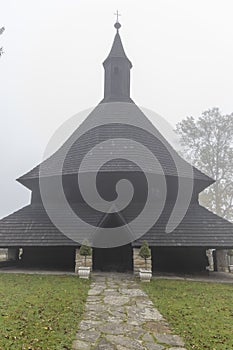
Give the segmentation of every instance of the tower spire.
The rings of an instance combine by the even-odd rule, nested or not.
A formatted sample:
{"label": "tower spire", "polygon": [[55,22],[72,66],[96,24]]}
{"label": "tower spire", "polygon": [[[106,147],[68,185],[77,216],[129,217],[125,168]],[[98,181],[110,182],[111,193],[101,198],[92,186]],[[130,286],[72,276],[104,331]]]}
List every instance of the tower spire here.
{"label": "tower spire", "polygon": [[105,74],[104,98],[101,102],[109,102],[118,101],[133,102],[130,97],[130,69],[132,68],[132,64],[126,55],[123,46],[119,32],[121,25],[119,22],[119,16],[121,16],[118,11],[115,13],[116,17],[116,21],[114,25],[117,31],[114,39],[112,47],[108,56],[103,63]]}

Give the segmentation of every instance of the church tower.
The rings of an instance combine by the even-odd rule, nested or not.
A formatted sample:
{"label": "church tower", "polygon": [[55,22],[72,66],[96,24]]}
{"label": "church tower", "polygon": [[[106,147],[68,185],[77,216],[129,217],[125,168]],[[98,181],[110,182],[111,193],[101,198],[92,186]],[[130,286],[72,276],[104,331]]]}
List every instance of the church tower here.
{"label": "church tower", "polygon": [[104,94],[104,98],[101,102],[133,102],[130,97],[130,71],[132,67],[132,63],[131,62],[126,55],[124,50],[119,32],[121,25],[117,20],[114,26],[117,30],[111,50],[107,58],[103,63],[105,73]]}

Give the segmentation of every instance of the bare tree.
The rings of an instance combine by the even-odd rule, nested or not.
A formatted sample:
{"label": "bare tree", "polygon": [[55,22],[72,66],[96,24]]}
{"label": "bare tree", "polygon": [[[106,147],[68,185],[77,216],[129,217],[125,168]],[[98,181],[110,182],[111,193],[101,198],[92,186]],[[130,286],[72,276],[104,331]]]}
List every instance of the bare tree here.
{"label": "bare tree", "polygon": [[184,157],[195,166],[217,181],[200,194],[200,203],[219,215],[229,220],[233,221],[233,113],[228,115],[222,115],[218,108],[213,108],[206,111],[196,120],[192,117],[188,117],[176,125],[176,132],[181,136],[181,142],[184,147]]}

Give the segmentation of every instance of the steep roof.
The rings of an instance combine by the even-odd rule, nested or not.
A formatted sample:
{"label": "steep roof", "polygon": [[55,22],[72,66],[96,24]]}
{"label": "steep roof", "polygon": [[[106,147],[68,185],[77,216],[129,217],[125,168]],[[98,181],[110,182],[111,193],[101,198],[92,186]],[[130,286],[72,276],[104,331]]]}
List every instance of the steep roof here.
{"label": "steep roof", "polygon": [[108,56],[104,62],[103,64],[105,65],[109,60],[111,58],[123,58],[127,60],[130,66],[131,67],[132,67],[132,63],[131,62],[126,55],[119,32],[117,30],[117,32],[114,39],[112,47]]}
{"label": "steep roof", "polygon": [[[201,246],[209,248],[228,247],[233,248],[233,224],[209,211],[203,207],[197,204],[191,204],[184,218],[177,228],[171,233],[165,233],[165,227],[169,218],[172,204],[168,202],[161,216],[157,223],[140,239],[134,242],[133,245],[139,246],[145,238],[151,246]],[[0,247],[15,246],[76,246],[79,245],[62,234],[50,220],[42,205],[29,205],[1,220],[0,221]],[[90,216],[88,206],[77,204],[77,210],[82,212],[83,217],[93,225],[97,226],[103,218],[98,215]],[[124,218],[125,222],[130,221],[134,216],[136,210],[132,205]],[[62,217],[63,213],[58,207],[53,209],[59,217]]]}
{"label": "steep roof", "polygon": [[[79,167],[84,157],[95,146],[107,140],[120,138],[126,140],[119,143],[109,142],[106,146],[100,145],[102,156],[114,158],[114,154],[123,153],[126,155],[126,159],[131,156],[139,157],[143,164],[143,170],[149,173],[153,171],[150,157],[137,149],[131,141],[135,141],[143,145],[153,153],[160,163],[163,169],[165,175],[174,176],[190,177],[190,166],[172,147],[144,114],[139,107],[131,103],[115,102],[113,103],[101,103],[93,110],[85,120],[74,132],[64,144],[49,158],[42,163],[42,167],[38,166],[19,178],[18,181],[25,185],[28,179],[37,179],[39,175],[44,177],[48,176],[76,174],[79,172],[89,172],[96,171],[99,160],[98,155],[93,154],[90,159],[80,171]],[[139,168],[124,160],[119,158],[107,163],[101,168],[101,171],[113,171],[134,172]],[[193,178],[197,180],[202,180],[206,182],[206,187],[215,181],[194,167],[192,167],[193,171]],[[179,175],[177,169],[179,167]],[[41,168],[43,170],[40,174]]]}

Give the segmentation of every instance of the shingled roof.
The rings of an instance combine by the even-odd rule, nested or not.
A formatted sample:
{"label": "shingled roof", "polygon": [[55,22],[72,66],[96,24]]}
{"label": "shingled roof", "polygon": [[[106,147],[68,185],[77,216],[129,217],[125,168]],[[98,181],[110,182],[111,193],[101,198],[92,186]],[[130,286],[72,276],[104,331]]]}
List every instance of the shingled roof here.
{"label": "shingled roof", "polygon": [[121,38],[118,31],[116,33],[112,47],[108,56],[104,62],[103,64],[105,65],[108,61],[109,59],[114,58],[123,58],[127,60],[131,68],[132,68],[132,64],[131,62],[126,55],[122,44]]}
{"label": "shingled roof", "polygon": [[[62,173],[64,175],[73,174],[77,174],[80,165],[83,158],[96,144],[111,139],[124,138],[128,140],[117,144],[111,143],[104,148],[101,144],[101,153],[107,157],[111,155],[114,159],[114,154],[121,150],[128,156],[134,155],[143,160],[144,172],[152,173],[151,159],[143,154],[138,154],[138,150],[132,145],[132,140],[137,142],[143,145],[153,153],[159,161],[163,169],[165,175],[177,176],[177,164],[182,174],[178,176],[188,177],[190,176],[190,165],[182,158],[178,154],[149,120],[137,105],[131,103],[113,102],[115,103],[101,103],[92,111],[86,119],[75,131],[63,145],[49,158],[43,162],[43,170],[40,174],[40,166],[38,166],[19,178],[18,181],[25,184],[25,180],[38,178],[40,175],[44,177],[57,175]],[[106,164],[101,169],[101,171],[114,171],[133,172],[139,169],[123,159],[119,159]],[[194,179],[206,181],[206,187],[215,181],[193,166],[193,175]],[[82,170],[84,172],[89,172],[96,171],[98,162],[98,157],[93,156]],[[63,167],[59,166],[62,162],[64,155],[66,155]]]}
{"label": "shingled roof", "polygon": [[[209,248],[228,247],[233,247],[233,224],[211,212],[198,204],[191,204],[183,220],[172,233],[165,233],[165,228],[169,218],[172,204],[168,202],[159,220],[144,236],[133,243],[134,246],[140,246],[143,240],[146,239],[150,246],[170,246],[174,247],[185,246],[201,246]],[[10,215],[0,221],[0,247],[27,246],[77,246],[78,244],[70,239],[63,235],[51,221],[48,216],[42,205],[29,205]],[[104,217],[98,215],[90,216],[88,206],[79,204],[76,211],[82,211],[83,216],[88,222],[97,227]],[[129,222],[134,217],[135,209],[132,205],[124,218],[125,222]],[[59,217],[62,217],[63,213],[58,207],[53,209]]]}

